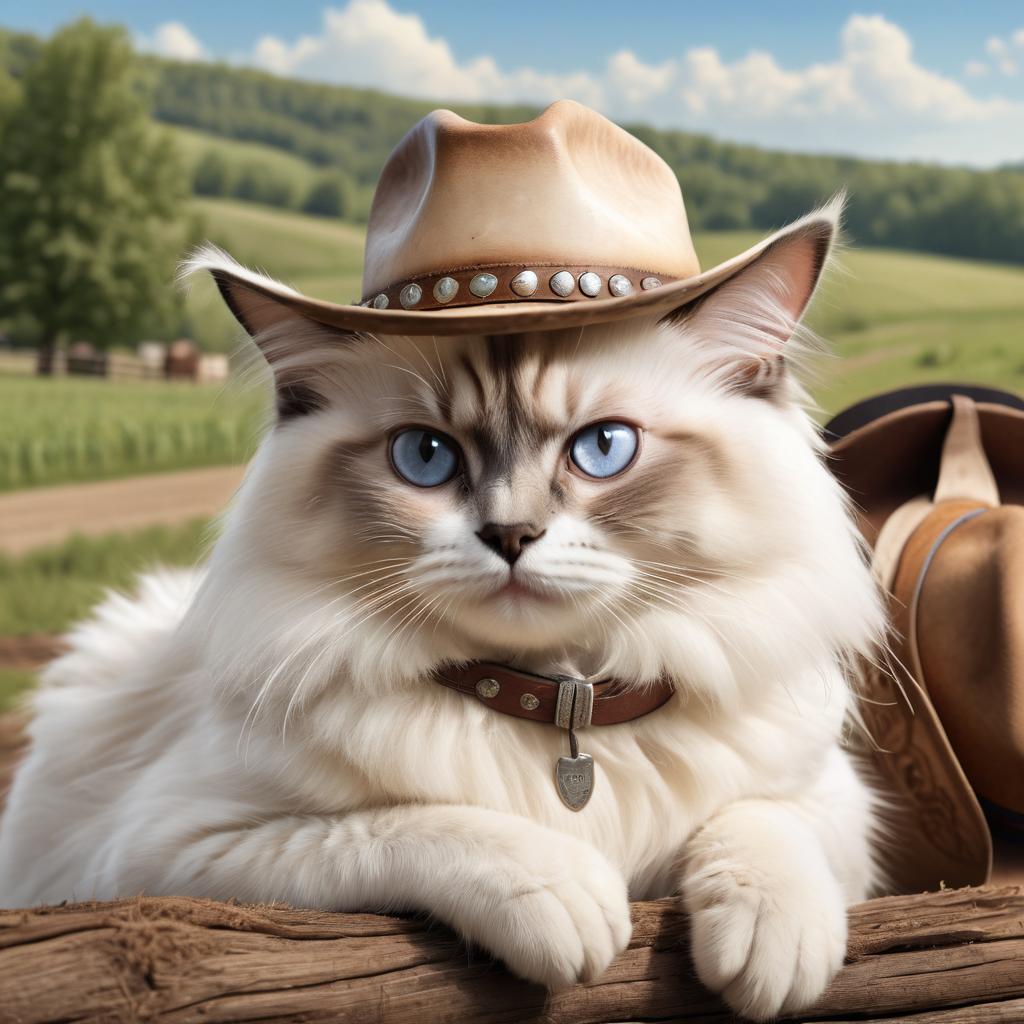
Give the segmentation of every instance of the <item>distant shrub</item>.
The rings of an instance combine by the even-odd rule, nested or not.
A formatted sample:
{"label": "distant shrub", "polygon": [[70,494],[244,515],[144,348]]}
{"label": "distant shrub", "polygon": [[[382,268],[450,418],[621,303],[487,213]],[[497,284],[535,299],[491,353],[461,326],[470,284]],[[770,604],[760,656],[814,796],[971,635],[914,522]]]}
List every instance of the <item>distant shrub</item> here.
{"label": "distant shrub", "polygon": [[322,176],[312,187],[302,206],[303,211],[314,215],[335,217],[345,219],[354,219],[355,204],[354,186],[348,177],[339,172],[334,172]]}
{"label": "distant shrub", "polygon": [[193,171],[192,189],[196,194],[206,196],[227,196],[232,193],[236,175],[232,164],[220,151],[208,150],[197,163]]}
{"label": "distant shrub", "polygon": [[231,193],[235,198],[281,207],[292,207],[296,205],[296,185],[294,180],[271,170],[263,164],[249,162],[242,165],[237,179],[232,188]]}
{"label": "distant shrub", "polygon": [[948,365],[956,360],[956,350],[951,344],[924,348],[916,357],[915,364],[921,368],[935,368]]}

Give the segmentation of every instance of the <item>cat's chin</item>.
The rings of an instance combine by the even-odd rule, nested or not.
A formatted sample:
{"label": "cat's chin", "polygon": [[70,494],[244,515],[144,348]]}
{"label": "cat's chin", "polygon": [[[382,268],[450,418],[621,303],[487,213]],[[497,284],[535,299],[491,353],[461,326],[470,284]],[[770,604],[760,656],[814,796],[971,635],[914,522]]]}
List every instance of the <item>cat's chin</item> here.
{"label": "cat's chin", "polygon": [[562,641],[581,625],[583,609],[588,603],[585,598],[516,580],[504,584],[464,604],[455,618],[460,632],[470,638],[520,649],[540,649]]}

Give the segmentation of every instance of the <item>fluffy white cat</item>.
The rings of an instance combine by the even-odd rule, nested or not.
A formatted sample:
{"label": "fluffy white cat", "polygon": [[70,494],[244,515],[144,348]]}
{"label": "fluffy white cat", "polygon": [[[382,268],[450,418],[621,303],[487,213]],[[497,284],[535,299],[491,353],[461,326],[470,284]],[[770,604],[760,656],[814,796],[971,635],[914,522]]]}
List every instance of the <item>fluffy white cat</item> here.
{"label": "fluffy white cat", "polygon": [[[697,972],[739,1012],[760,1018],[805,1006],[822,992],[845,955],[845,908],[873,888],[872,799],[841,743],[854,706],[847,668],[878,639],[884,618],[852,523],[795,379],[796,328],[831,243],[836,210],[816,213],[736,277],[676,316],[534,335],[456,338],[353,337],[313,325],[236,283],[225,296],[264,352],[276,379],[279,416],[254,459],[204,571],[145,577],[135,597],[112,597],[70,637],[70,652],[50,666],[33,701],[32,749],[17,775],[0,833],[0,902],[11,905],[145,893],[188,894],[343,910],[425,910],[491,952],[521,976],[555,987],[597,977],[630,939],[629,899],[680,895],[691,914]],[[439,664],[475,659],[496,660],[550,676],[565,671],[640,687],[667,675],[677,691],[664,707],[633,722],[584,730],[579,743],[597,762],[593,799],[576,814],[558,800],[551,769],[567,742],[560,728],[502,715],[429,679]],[[514,562],[487,540],[487,524],[523,524]],[[622,441],[628,450],[611,472],[592,471]]]}

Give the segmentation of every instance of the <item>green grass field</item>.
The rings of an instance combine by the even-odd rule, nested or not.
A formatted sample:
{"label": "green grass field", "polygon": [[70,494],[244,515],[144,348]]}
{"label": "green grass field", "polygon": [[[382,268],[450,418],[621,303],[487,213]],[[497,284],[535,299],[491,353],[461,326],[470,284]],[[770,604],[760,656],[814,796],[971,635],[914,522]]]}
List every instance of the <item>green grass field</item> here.
{"label": "green grass field", "polygon": [[[809,322],[829,341],[838,358],[825,363],[815,397],[827,414],[873,392],[916,382],[958,379],[1024,390],[1024,268],[899,251],[859,249],[851,245],[817,297]],[[246,264],[258,266],[308,294],[337,301],[350,301],[360,293],[362,231],[337,222],[230,201],[202,200],[196,203],[204,218],[209,237]],[[204,339],[223,346],[238,333],[210,282],[198,282],[189,298],[189,313]],[[759,237],[738,231],[697,235],[696,243],[703,265],[709,266],[738,253]]]}
{"label": "green grass field", "polygon": [[184,383],[106,380],[80,377],[51,380],[16,374],[0,374],[0,490],[211,465],[220,465],[244,461],[252,451],[264,418],[265,395],[235,386],[200,386]]}
{"label": "green grass field", "polygon": [[[40,549],[19,557],[0,556],[0,636],[17,636],[40,633],[59,634],[87,615],[108,588],[129,589],[139,571],[154,565],[191,566],[200,561],[210,539],[210,524],[202,519],[175,527],[154,527],[126,534],[113,534],[98,538],[75,537],[58,546]],[[0,668],[0,712],[10,706],[17,695],[34,682],[33,672]]]}

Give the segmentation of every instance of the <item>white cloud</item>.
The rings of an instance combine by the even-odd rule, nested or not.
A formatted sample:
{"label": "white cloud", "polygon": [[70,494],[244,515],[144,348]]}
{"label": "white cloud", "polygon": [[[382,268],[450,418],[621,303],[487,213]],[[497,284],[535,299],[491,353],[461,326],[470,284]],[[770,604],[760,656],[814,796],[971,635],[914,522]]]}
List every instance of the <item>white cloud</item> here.
{"label": "white cloud", "polygon": [[277,73],[375,87],[402,94],[468,101],[495,99],[545,101],[552,96],[569,95],[597,105],[603,99],[598,87],[586,73],[548,74],[524,67],[506,74],[490,56],[482,56],[460,64],[443,38],[429,36],[421,19],[416,14],[401,14],[390,7],[386,0],[352,0],[345,9],[326,8],[320,34],[302,36],[291,44],[269,34],[258,41],[251,58],[255,64]]}
{"label": "white cloud", "polygon": [[990,71],[989,65],[982,61],[974,60],[970,60],[965,64],[964,73],[970,77],[984,77],[988,75]]}
{"label": "white cloud", "polygon": [[986,41],[985,48],[989,58],[989,62],[970,61],[967,66],[967,73],[974,75],[987,74],[993,70],[1007,77],[1015,77],[1024,67],[1024,27],[1011,33],[1007,39],[993,36]]}
{"label": "white cloud", "polygon": [[210,57],[199,41],[185,25],[179,22],[166,22],[157,27],[151,38],[140,34],[135,41],[138,49],[163,57],[185,61],[201,60]]}
{"label": "white cloud", "polygon": [[[736,60],[725,61],[714,47],[693,47],[662,63],[648,65],[633,50],[623,49],[609,56],[598,71],[543,72],[528,66],[505,68],[487,54],[460,61],[442,36],[431,36],[419,15],[396,12],[386,0],[350,0],[347,6],[325,9],[320,32],[288,40],[265,34],[244,61],[280,74],[375,88],[442,101],[546,102],[566,96],[589,104],[618,119],[709,132],[717,136],[788,149],[851,152],[865,155],[987,163],[1020,159],[1024,134],[1024,102],[973,95],[962,83],[924,67],[915,60],[911,40],[902,28],[880,16],[853,15],[844,23],[833,59],[800,67],[783,67],[771,53],[755,50]],[[1024,52],[1024,28],[1005,40],[993,38],[987,46],[989,62],[970,61],[964,72],[975,79],[995,67],[1004,70]],[[199,43],[178,24],[195,48]]]}

